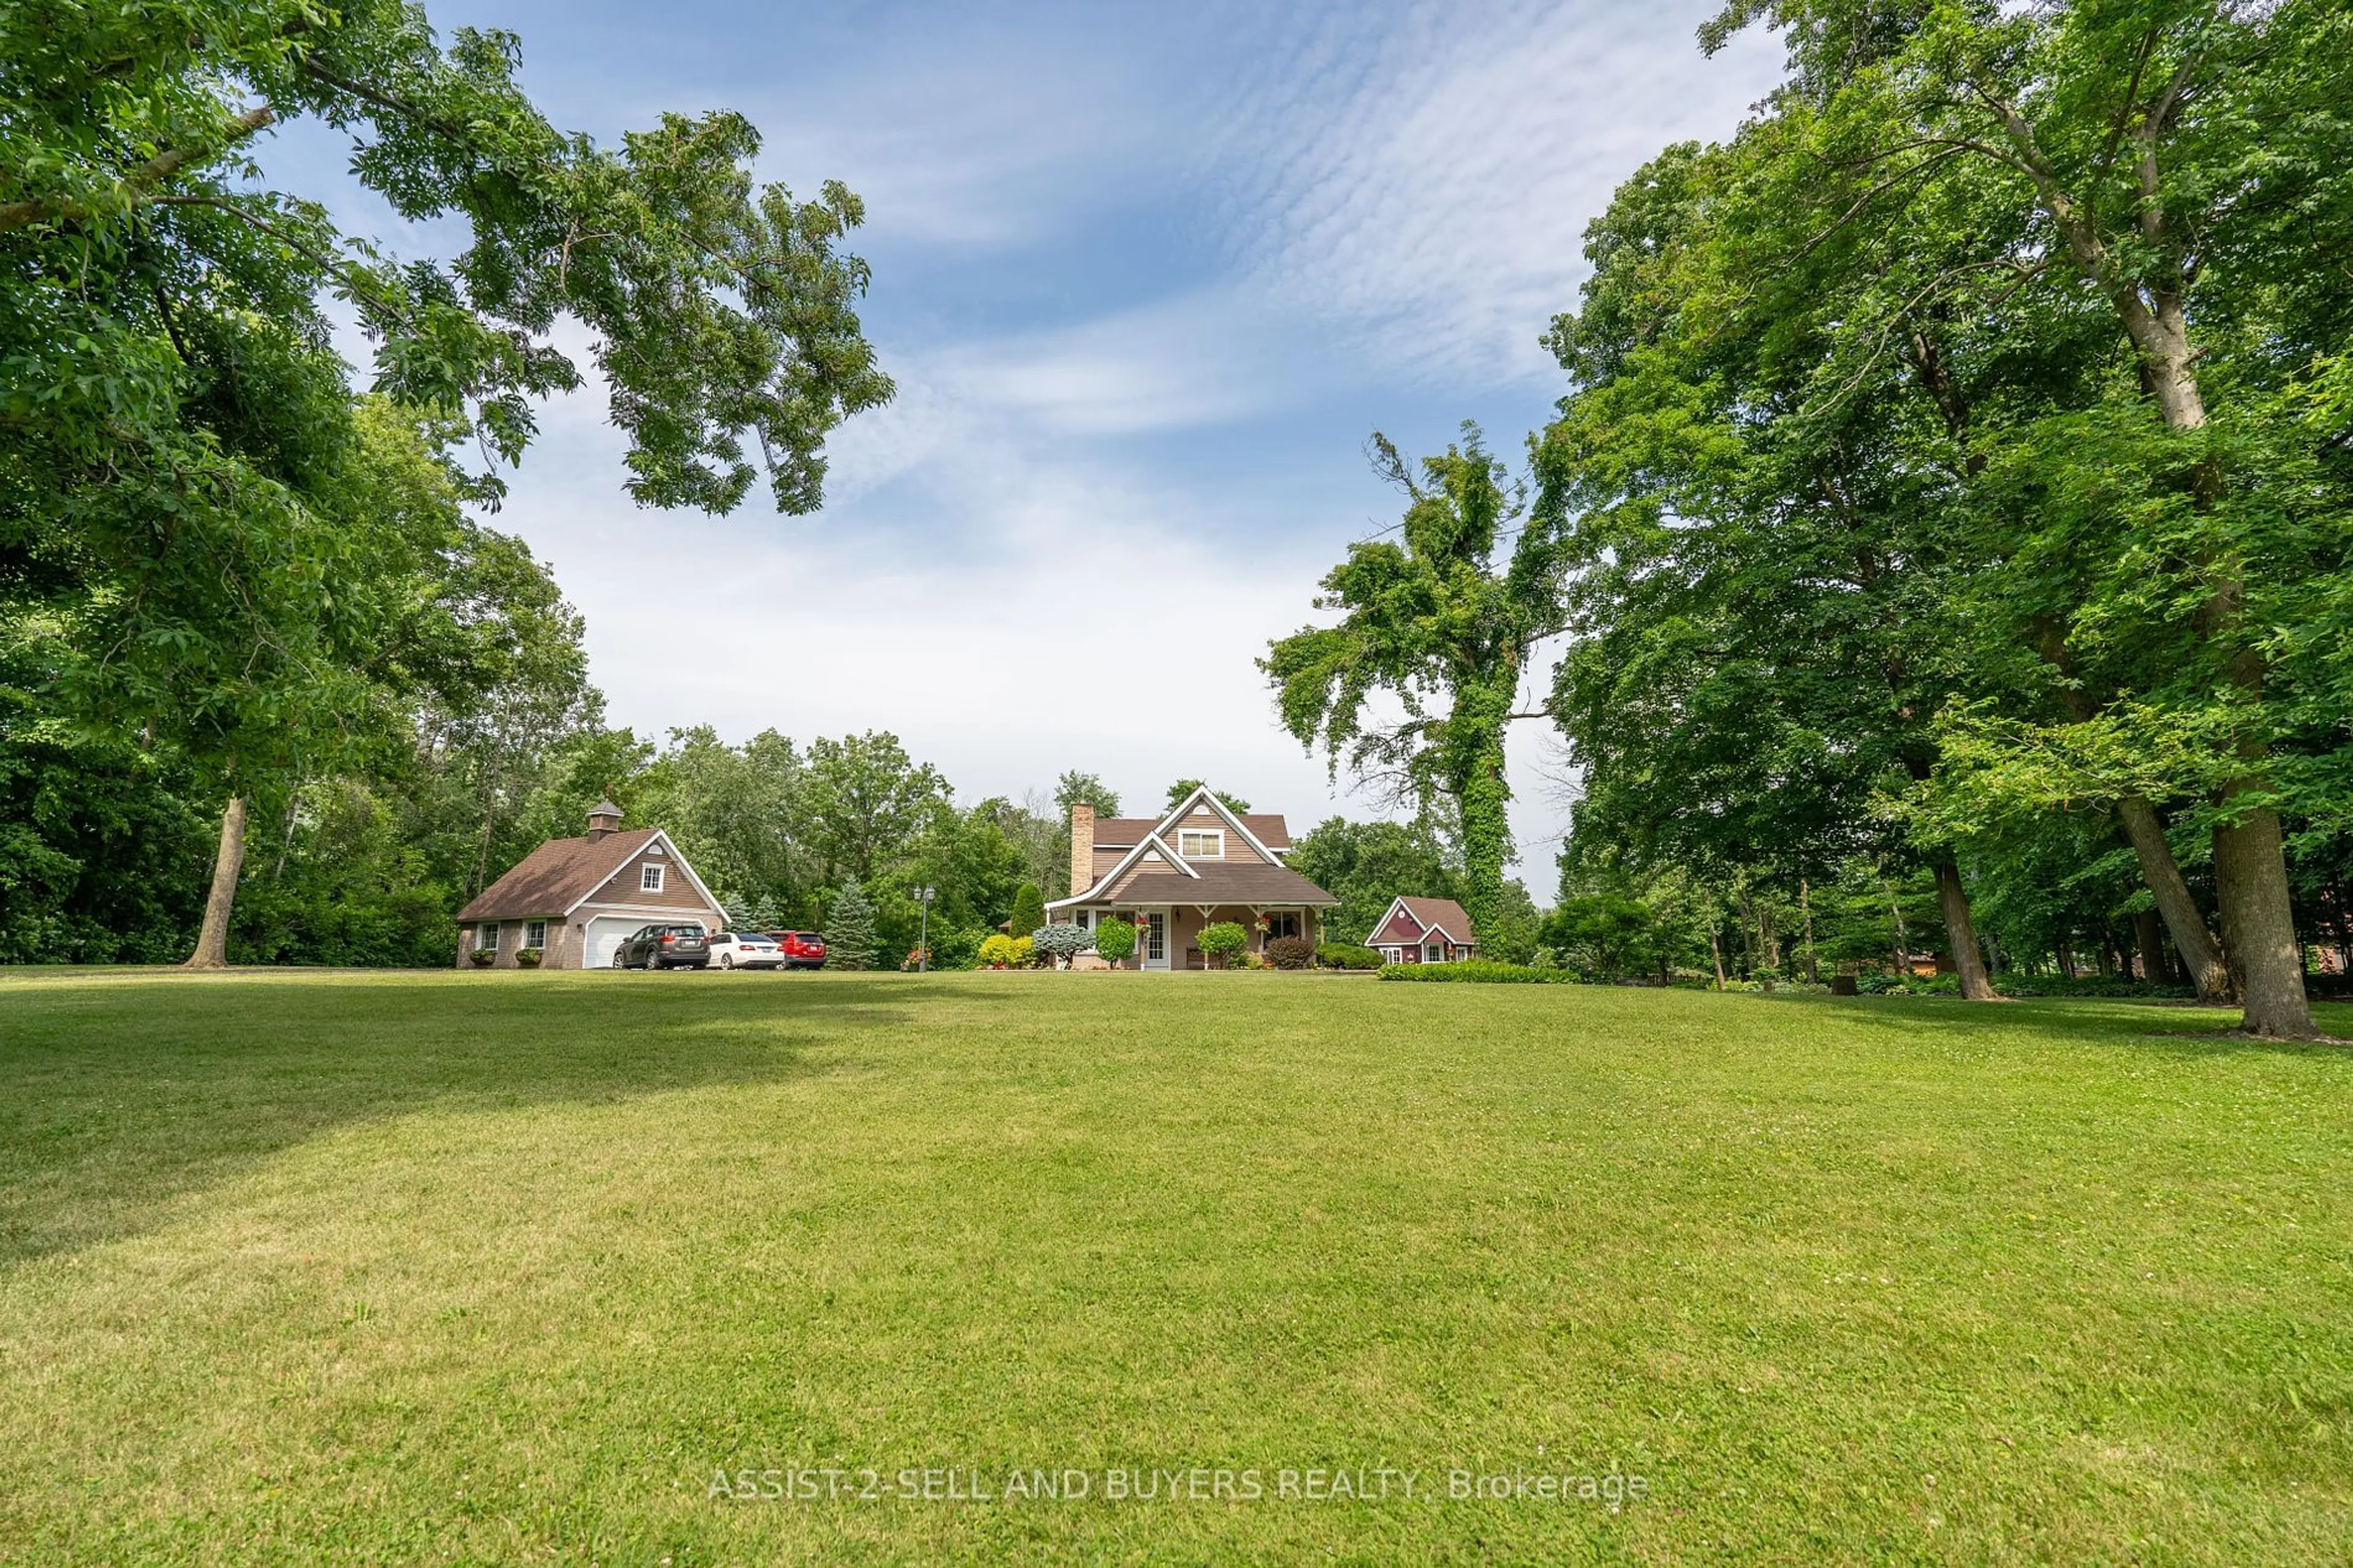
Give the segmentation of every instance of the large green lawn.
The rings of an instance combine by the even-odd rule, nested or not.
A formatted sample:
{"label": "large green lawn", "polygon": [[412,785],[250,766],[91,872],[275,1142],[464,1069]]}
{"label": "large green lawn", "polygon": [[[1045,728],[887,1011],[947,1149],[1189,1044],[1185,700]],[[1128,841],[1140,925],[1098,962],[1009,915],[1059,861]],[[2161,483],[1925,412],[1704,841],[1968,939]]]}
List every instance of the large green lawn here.
{"label": "large green lawn", "polygon": [[[2342,1563],[2353,1557],[2353,1050],[2235,1042],[2189,1008],[1797,999],[1563,987],[1416,986],[1299,976],[172,975],[40,973],[0,979],[0,1560],[28,1563],[1529,1562]],[[1451,1472],[1527,1477],[1526,1496],[1456,1500]],[[1088,1499],[1019,1496],[1038,1470],[1083,1474]],[[1545,1498],[1537,1476],[1641,1497]],[[1107,1499],[1130,1471],[1157,1500]]]}

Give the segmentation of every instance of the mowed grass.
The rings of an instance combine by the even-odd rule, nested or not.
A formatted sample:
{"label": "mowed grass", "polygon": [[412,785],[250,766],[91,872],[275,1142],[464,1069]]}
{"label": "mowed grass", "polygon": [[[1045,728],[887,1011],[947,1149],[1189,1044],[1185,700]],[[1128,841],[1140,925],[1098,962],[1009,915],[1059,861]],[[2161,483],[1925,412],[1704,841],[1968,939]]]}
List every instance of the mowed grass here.
{"label": "mowed grass", "polygon": [[[41,974],[0,978],[0,1561],[32,1563],[2341,1563],[2353,1556],[2353,1050],[2228,1040],[2216,1016],[2185,1008],[1775,998],[1565,987],[1439,987],[1280,976],[599,974]],[[878,1470],[880,1499],[714,1496],[714,1476],[809,1467]],[[1643,1479],[1641,1500],[1449,1497],[1452,1472]],[[1416,1472],[1412,1496],[1282,1497],[1280,1474],[1385,1468]],[[1192,1469],[1153,1501],[1107,1500],[1108,1473]],[[1005,1495],[1029,1470],[1086,1472],[1086,1500]],[[1217,1496],[1216,1470],[1259,1471],[1263,1497]],[[902,1468],[916,1484],[987,1500],[896,1498]]]}

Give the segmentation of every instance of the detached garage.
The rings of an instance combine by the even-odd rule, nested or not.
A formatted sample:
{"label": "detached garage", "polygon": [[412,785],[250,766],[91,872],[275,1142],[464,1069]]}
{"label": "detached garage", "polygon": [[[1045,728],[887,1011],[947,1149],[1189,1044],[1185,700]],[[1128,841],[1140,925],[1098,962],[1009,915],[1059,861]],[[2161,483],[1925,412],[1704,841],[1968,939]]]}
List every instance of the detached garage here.
{"label": "detached garage", "polygon": [[621,808],[607,800],[590,812],[586,836],[544,842],[459,912],[458,967],[518,967],[520,952],[533,950],[540,968],[609,967],[619,942],[645,925],[657,922],[701,923],[708,932],[726,929],[726,913],[661,828],[620,831]]}

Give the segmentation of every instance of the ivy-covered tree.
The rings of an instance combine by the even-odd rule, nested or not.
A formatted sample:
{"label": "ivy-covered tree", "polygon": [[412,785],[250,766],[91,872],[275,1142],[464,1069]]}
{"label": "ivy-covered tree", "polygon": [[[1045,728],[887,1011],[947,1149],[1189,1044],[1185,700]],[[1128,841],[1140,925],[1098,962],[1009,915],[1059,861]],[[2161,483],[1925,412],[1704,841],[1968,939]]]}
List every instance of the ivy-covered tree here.
{"label": "ivy-covered tree", "polygon": [[[1409,498],[1399,541],[1360,542],[1325,579],[1316,607],[1340,613],[1337,625],[1308,627],[1273,643],[1260,665],[1276,689],[1282,723],[1309,750],[1323,749],[1331,765],[1386,779],[1398,794],[1428,805],[1441,801],[1460,837],[1463,900],[1482,937],[1501,909],[1504,868],[1511,853],[1504,740],[1535,645],[1559,627],[1557,558],[1550,527],[1539,520],[1511,532],[1525,517],[1525,502],[1472,425],[1464,425],[1462,443],[1423,461],[1419,480],[1386,437],[1373,437],[1377,468]],[[1393,725],[1372,722],[1367,709],[1377,691],[1400,701],[1406,717]]]}

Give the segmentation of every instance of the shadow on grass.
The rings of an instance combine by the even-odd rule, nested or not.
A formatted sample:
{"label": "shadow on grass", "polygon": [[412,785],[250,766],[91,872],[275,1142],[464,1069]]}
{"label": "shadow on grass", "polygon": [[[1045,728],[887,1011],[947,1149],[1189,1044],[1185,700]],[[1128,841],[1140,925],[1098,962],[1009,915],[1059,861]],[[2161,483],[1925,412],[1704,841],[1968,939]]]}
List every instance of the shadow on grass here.
{"label": "shadow on grass", "polygon": [[917,988],[882,979],[679,975],[431,975],[274,971],[202,975],[119,972],[0,981],[0,1269],[143,1231],[180,1195],[222,1184],[281,1151],[341,1125],[446,1107],[493,1109],[550,1103],[592,1104],[713,1084],[769,1082],[836,1071],[841,1058],[812,1050],[853,1035],[867,1042],[915,1019],[932,998]]}
{"label": "shadow on grass", "polygon": [[1754,998],[1771,1005],[1795,1005],[1846,1015],[1882,1029],[1934,1034],[1947,1038],[1998,1036],[2031,1020],[2038,1028],[2085,1040],[2187,1057],[2251,1052],[2341,1058],[2353,1065],[2345,1037],[2353,1036],[2353,1004],[2315,1003],[2315,1017],[2328,1039],[2303,1041],[2250,1036],[2238,1031],[2239,1008],[2187,1004],[2172,999],[2092,998],[2036,998],[1973,1005],[1953,997],[1841,997],[1801,993]]}

